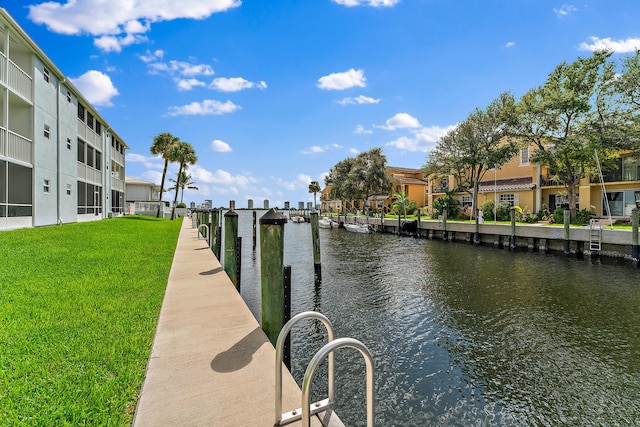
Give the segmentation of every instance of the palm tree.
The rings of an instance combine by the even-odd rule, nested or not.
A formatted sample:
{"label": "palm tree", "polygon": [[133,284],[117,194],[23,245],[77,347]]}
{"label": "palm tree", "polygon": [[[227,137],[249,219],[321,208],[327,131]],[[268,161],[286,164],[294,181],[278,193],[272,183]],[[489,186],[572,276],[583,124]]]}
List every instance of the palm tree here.
{"label": "palm tree", "polygon": [[170,159],[173,148],[181,141],[170,133],[166,132],[158,134],[154,137],[152,146],[149,148],[152,155],[160,155],[164,161],[164,165],[161,182],[159,198],[159,205],[157,215],[159,218],[160,214],[160,206],[162,202],[165,181],[168,164],[171,160]]}
{"label": "palm tree", "polygon": [[[179,169],[177,177],[181,177],[184,169],[190,165],[194,165],[197,161],[197,156],[193,147],[188,142],[179,141],[169,156],[171,160],[179,163]],[[175,206],[177,203],[179,187],[177,184],[175,190],[175,195],[172,209],[171,220],[175,219]]]}
{"label": "palm tree", "polygon": [[392,204],[393,209],[398,211],[398,215],[400,215],[400,211],[403,210],[404,212],[404,217],[406,220],[406,211],[408,204],[409,206],[409,201],[407,193],[403,192],[398,192],[392,196],[396,199],[395,200]]}
{"label": "palm tree", "polygon": [[[187,172],[183,170],[178,180],[171,179],[170,177],[169,181],[173,182],[175,185],[167,189],[167,191],[172,191],[176,189],[176,186],[180,188],[181,192],[180,203],[183,203],[184,190],[187,189],[194,190],[198,190],[198,186],[195,186],[195,182],[191,181],[192,177],[191,175],[186,173]],[[185,168],[186,170],[186,165]]]}
{"label": "palm tree", "polygon": [[308,190],[309,193],[313,193],[314,197],[314,209],[316,209],[317,203],[316,198],[316,194],[321,191],[321,187],[317,181],[311,181],[309,185]]}

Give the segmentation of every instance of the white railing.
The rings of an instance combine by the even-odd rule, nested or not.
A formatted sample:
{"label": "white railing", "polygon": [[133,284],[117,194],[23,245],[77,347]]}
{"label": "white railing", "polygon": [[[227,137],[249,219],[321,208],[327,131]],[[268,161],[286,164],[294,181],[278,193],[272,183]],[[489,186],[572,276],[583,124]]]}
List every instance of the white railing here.
{"label": "white railing", "polygon": [[77,176],[79,179],[86,180],[86,169],[87,171],[86,165],[80,162],[78,162],[77,165]]}
{"label": "white railing", "polygon": [[28,100],[32,102],[32,78],[25,72],[19,67],[10,60],[9,61],[9,66],[7,79],[7,83],[9,87],[13,89],[18,93]]}
{"label": "white railing", "polygon": [[32,141],[29,139],[20,135],[9,130],[7,133],[6,156],[10,158],[22,161],[28,163],[32,163]]}
{"label": "white railing", "polygon": [[0,81],[5,82],[6,82],[6,67],[7,59],[4,53],[0,53]]}
{"label": "white railing", "polygon": [[6,156],[6,131],[5,129],[0,127],[0,156]]}
{"label": "white railing", "polygon": [[111,181],[111,189],[115,190],[124,191],[124,181],[120,180],[122,179],[114,178],[112,176]]}
{"label": "white railing", "polygon": [[112,148],[111,153],[111,159],[115,161],[121,165],[124,165],[124,155],[115,150],[115,148]]}

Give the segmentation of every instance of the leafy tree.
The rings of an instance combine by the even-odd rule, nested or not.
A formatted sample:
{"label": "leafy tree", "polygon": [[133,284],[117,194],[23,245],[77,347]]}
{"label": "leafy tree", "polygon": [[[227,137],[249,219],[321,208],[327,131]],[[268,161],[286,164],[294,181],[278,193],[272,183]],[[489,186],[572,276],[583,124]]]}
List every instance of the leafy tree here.
{"label": "leafy tree", "polygon": [[516,139],[512,136],[515,125],[515,100],[511,93],[505,92],[493,101],[484,109],[476,109],[462,122],[439,139],[435,148],[430,154],[424,169],[427,174],[434,174],[438,176],[453,176],[459,189],[468,192],[472,197],[473,203],[472,218],[477,207],[477,197],[479,184],[488,169],[505,165],[517,152],[518,146]]}
{"label": "leafy tree", "polygon": [[[175,137],[170,133],[167,132],[158,134],[154,137],[152,145],[150,149],[151,154],[161,156],[164,161],[164,164],[161,182],[159,198],[158,202],[162,202],[166,174],[170,160],[171,153],[173,149],[179,142],[179,138]],[[159,207],[157,215],[159,217],[160,213],[160,209]]]}
{"label": "leafy tree", "polygon": [[175,184],[166,191],[174,191],[177,187],[181,190],[180,203],[183,203],[184,189],[198,190],[198,186],[195,186],[195,182],[191,181],[192,177],[190,174],[188,174],[183,170],[179,178],[180,179],[175,180],[170,178],[169,180]]}
{"label": "leafy tree", "polygon": [[331,192],[333,198],[342,200],[343,210],[346,201],[359,200],[361,199],[365,201],[370,196],[378,194],[387,194],[391,191],[393,184],[391,178],[386,171],[387,166],[386,159],[381,148],[374,148],[368,151],[360,153],[355,157],[348,158],[339,162],[330,169],[329,173],[325,178],[325,184],[331,186]]}
{"label": "leafy tree", "polygon": [[308,187],[308,191],[309,193],[313,193],[314,197],[314,209],[316,208],[317,204],[316,194],[321,191],[321,188],[318,182],[314,180],[315,181],[311,181]]}
{"label": "leafy tree", "polygon": [[[197,161],[197,155],[191,144],[183,141],[179,141],[170,154],[170,159],[180,164],[179,165],[179,170],[177,176],[180,177],[184,169],[190,165],[194,165]],[[172,221],[175,217],[175,207],[177,203],[179,187],[176,184],[175,193],[171,217]]]}
{"label": "leafy tree", "polygon": [[455,218],[460,211],[460,205],[459,201],[454,198],[455,190],[450,190],[445,193],[445,196],[439,198],[433,202],[432,206],[435,210],[435,217],[442,215],[445,211],[447,214],[447,218]]}
{"label": "leafy tree", "polygon": [[[613,52],[599,51],[587,58],[580,58],[571,64],[563,63],[556,67],[542,86],[532,89],[522,97],[517,106],[519,120],[518,133],[527,143],[534,146],[532,161],[548,166],[553,173],[555,179],[562,183],[567,195],[572,220],[576,219],[576,187],[581,179],[594,171],[596,165],[595,152],[600,153],[602,159],[630,146],[630,137],[637,128],[637,113],[639,105],[633,103],[634,95],[630,78],[638,68],[631,58],[621,77],[629,83],[627,92],[621,92],[621,87],[614,63],[609,60]],[[636,116],[636,126],[632,123]]]}

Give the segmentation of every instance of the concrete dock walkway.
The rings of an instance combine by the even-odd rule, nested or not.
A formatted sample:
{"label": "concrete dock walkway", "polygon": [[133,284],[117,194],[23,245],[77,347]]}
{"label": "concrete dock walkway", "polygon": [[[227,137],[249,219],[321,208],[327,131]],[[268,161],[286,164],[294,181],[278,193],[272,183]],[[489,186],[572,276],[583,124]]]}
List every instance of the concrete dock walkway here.
{"label": "concrete dock walkway", "polygon": [[[185,218],[180,233],[170,273],[147,371],[133,425],[137,427],[157,426],[273,426],[275,420],[274,409],[275,381],[275,350],[205,241],[200,239],[189,218]],[[283,411],[299,408],[301,404],[301,391],[287,370],[283,368]],[[311,425],[320,426],[320,420],[313,416]],[[298,420],[293,426],[302,425]]]}

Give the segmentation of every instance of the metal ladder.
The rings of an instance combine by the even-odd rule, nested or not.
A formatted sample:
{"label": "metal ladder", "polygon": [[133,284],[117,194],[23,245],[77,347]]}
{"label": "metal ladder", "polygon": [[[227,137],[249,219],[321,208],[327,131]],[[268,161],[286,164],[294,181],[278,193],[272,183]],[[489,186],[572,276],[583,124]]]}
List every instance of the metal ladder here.
{"label": "metal ladder", "polygon": [[603,226],[602,222],[598,219],[590,219],[589,243],[589,247],[590,251],[600,251],[601,249],[602,232]]}
{"label": "metal ladder", "polygon": [[[321,313],[313,311],[308,311],[296,315],[284,325],[279,334],[276,343],[275,380],[275,426],[282,426],[302,419],[302,427],[309,427],[311,415],[326,411],[332,411],[334,403],[334,358],[333,352],[339,348],[348,347],[357,349],[365,359],[366,375],[367,427],[374,427],[374,419],[373,378],[374,374],[373,358],[367,347],[359,341],[351,338],[344,338],[334,339],[333,327],[329,319]],[[293,326],[299,321],[306,319],[320,320],[327,330],[328,341],[313,357],[309,363],[303,377],[301,407],[282,414],[282,375],[284,344]],[[325,358],[328,358],[328,397],[312,404],[310,402],[310,388],[316,370]]]}

